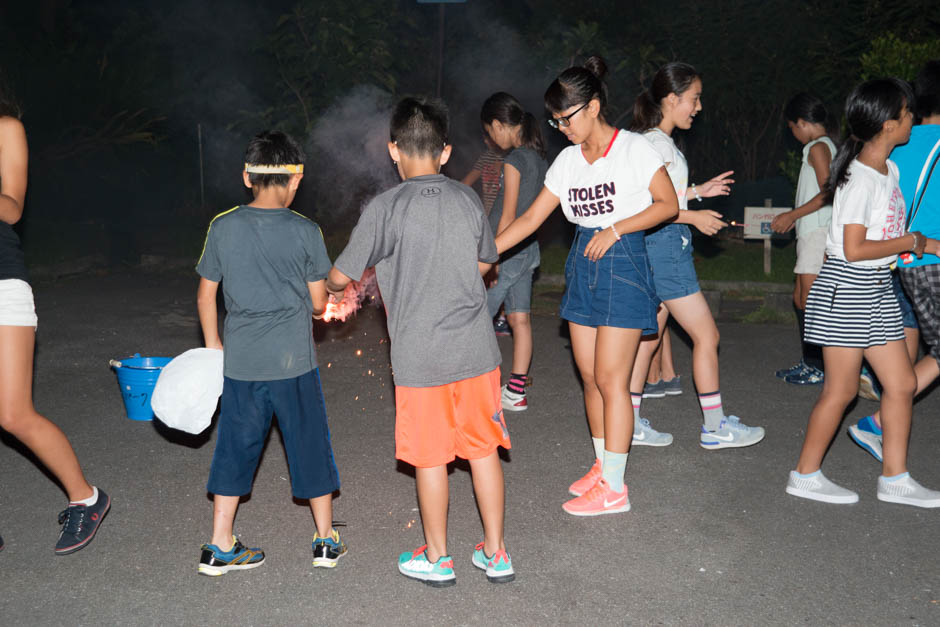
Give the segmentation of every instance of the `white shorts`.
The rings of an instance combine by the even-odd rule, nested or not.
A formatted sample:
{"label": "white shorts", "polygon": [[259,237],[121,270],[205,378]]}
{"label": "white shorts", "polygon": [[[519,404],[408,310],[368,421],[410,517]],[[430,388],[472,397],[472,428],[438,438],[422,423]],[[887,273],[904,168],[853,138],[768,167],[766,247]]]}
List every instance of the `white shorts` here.
{"label": "white shorts", "polygon": [[24,326],[37,327],[38,321],[35,311],[32,289],[28,283],[19,279],[0,280],[0,326]]}
{"label": "white shorts", "polygon": [[821,269],[825,255],[828,227],[822,227],[797,237],[796,244],[797,258],[794,270],[794,274],[805,274],[818,275]]}

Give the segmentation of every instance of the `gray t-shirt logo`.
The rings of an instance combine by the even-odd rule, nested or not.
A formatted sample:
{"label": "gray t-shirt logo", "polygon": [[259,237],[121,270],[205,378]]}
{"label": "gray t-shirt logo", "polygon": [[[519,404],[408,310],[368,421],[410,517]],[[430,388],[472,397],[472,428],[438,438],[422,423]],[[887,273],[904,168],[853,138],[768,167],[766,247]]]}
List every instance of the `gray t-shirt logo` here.
{"label": "gray t-shirt logo", "polygon": [[436,187],[428,187],[421,190],[422,196],[427,197],[432,197],[437,196],[441,194],[441,189]]}

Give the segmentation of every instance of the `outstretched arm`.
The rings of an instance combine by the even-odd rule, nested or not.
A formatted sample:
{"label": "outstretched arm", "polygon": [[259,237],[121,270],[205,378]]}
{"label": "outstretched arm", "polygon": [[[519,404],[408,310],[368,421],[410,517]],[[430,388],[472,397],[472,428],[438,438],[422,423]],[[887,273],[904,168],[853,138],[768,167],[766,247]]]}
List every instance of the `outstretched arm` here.
{"label": "outstretched arm", "polygon": [[511,248],[533,233],[548,217],[558,205],[560,199],[544,186],[539,194],[523,215],[517,218],[502,232],[496,236],[496,245],[500,254]]}
{"label": "outstretched arm", "polygon": [[825,205],[826,194],[826,187],[830,172],[831,153],[827,145],[821,142],[811,146],[807,159],[809,164],[813,167],[820,192],[804,204],[789,211],[776,216],[771,223],[771,228],[776,232],[784,233],[793,228],[796,220],[817,211]]}
{"label": "outstretched arm", "polygon": [[0,117],[0,220],[8,224],[15,224],[21,219],[23,211],[27,186],[28,156],[28,150],[25,131],[20,121],[12,117]]}
{"label": "outstretched arm", "polygon": [[337,302],[342,301],[344,294],[345,287],[353,280],[334,266],[330,271],[325,283],[326,291],[335,298]]}

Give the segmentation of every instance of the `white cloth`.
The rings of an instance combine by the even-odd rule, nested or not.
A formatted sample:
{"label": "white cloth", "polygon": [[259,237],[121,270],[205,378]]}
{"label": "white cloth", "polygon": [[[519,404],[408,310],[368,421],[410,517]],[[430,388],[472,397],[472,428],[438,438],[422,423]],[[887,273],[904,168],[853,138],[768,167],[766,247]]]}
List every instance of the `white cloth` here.
{"label": "white cloth", "polygon": [[[827,238],[826,253],[831,256],[845,261],[843,232],[845,224],[860,224],[867,227],[866,239],[879,241],[897,238],[905,234],[905,224],[906,204],[899,187],[899,171],[894,162],[887,159],[888,174],[884,175],[855,159],[848,167],[846,182],[835,191],[832,219]],[[890,265],[897,259],[897,254],[880,258],[850,262],[855,265],[874,267]]]}
{"label": "white cloth", "polygon": [[162,369],[151,398],[151,406],[156,416],[169,427],[193,434],[201,433],[209,426],[223,388],[223,350],[196,348],[187,351],[175,358]]}
{"label": "white cloth", "polygon": [[35,311],[33,295],[30,285],[21,279],[5,279],[0,281],[0,326],[22,326],[37,327],[38,321]]}
{"label": "white cloth", "polygon": [[640,134],[618,130],[605,155],[590,164],[585,160],[580,145],[573,145],[564,149],[553,162],[545,177],[545,187],[560,200],[565,217],[572,223],[589,228],[606,228],[619,221],[642,212],[653,202],[648,188],[653,175],[665,163],[650,142]]}
{"label": "white cloth", "polygon": [[[808,158],[812,146],[818,143],[823,143],[828,147],[830,154],[830,165],[836,154],[836,148],[830,137],[823,136],[806,144],[803,149],[801,167],[796,192],[795,207],[800,207],[820,193],[820,189],[815,170],[809,163]],[[820,228],[828,227],[831,221],[832,205],[825,205],[818,210],[797,220],[795,225],[796,235],[798,239]]]}
{"label": "white cloth", "polygon": [[689,171],[687,161],[683,154],[677,147],[672,137],[657,127],[644,132],[644,135],[651,143],[665,163],[667,171],[674,186],[678,198],[680,210],[688,210],[688,199],[687,194]]}

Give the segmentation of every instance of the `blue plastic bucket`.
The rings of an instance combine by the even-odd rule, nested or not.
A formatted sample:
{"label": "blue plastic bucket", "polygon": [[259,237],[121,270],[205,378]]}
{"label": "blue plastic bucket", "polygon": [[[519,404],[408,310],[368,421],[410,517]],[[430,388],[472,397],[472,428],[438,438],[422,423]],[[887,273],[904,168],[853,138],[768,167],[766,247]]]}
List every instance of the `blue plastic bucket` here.
{"label": "blue plastic bucket", "polygon": [[150,421],[155,417],[151,405],[151,397],[162,368],[170,362],[173,358],[165,357],[141,357],[139,352],[132,357],[110,362],[116,373],[128,418],[137,421]]}

